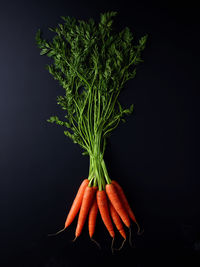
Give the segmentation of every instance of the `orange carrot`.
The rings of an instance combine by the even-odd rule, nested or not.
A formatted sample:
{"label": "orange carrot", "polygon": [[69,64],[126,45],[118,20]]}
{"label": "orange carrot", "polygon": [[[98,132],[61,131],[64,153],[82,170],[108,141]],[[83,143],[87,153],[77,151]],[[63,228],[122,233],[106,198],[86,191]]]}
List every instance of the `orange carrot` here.
{"label": "orange carrot", "polygon": [[91,239],[95,231],[96,221],[96,219],[98,211],[97,201],[96,198],[94,198],[93,203],[89,212],[88,223],[89,235]]}
{"label": "orange carrot", "polygon": [[124,207],[122,202],[119,197],[116,187],[111,183],[112,184],[106,184],[106,192],[110,201],[124,223],[129,229],[130,226],[130,220],[127,212]]}
{"label": "orange carrot", "polygon": [[96,190],[92,187],[87,186],[84,193],[82,202],[79,214],[76,230],[75,235],[76,239],[79,235],[80,236],[81,233],[86,219],[90,208],[95,194]]}
{"label": "orange carrot", "polygon": [[135,222],[136,222],[136,219],[134,214],[129,204],[125,194],[122,188],[117,182],[113,180],[112,183],[116,187],[118,194],[121,199],[121,200],[127,211],[130,218]]}
{"label": "orange carrot", "polygon": [[124,239],[126,239],[126,234],[124,229],[123,226],[122,222],[117,212],[113,206],[111,202],[109,202],[110,213],[113,221],[116,226],[116,227]]}
{"label": "orange carrot", "polygon": [[73,221],[79,210],[81,206],[82,201],[84,193],[85,190],[89,182],[89,180],[88,179],[84,179],[80,186],[75,198],[73,202],[70,210],[66,219],[65,224],[65,228],[67,228]]}
{"label": "orange carrot", "polygon": [[111,237],[114,239],[115,235],[114,229],[112,223],[109,212],[109,210],[108,203],[106,193],[104,190],[99,191],[98,189],[96,196],[97,196],[97,204],[103,221]]}

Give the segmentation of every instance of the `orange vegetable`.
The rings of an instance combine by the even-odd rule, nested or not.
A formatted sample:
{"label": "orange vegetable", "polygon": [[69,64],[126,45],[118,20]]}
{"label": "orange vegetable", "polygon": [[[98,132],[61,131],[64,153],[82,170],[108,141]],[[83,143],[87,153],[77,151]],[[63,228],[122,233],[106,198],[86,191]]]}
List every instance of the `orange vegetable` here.
{"label": "orange vegetable", "polygon": [[136,222],[136,219],[134,214],[129,204],[125,194],[121,186],[116,181],[112,180],[112,185],[113,183],[116,188],[119,196],[123,204],[127,211],[130,218],[135,222]]}
{"label": "orange vegetable", "polygon": [[97,202],[96,198],[94,198],[93,203],[89,212],[88,223],[89,235],[91,239],[95,231],[96,221],[98,210]]}
{"label": "orange vegetable", "polygon": [[97,196],[97,204],[103,221],[111,237],[114,239],[115,235],[114,229],[112,223],[109,212],[109,210],[108,203],[106,193],[104,190],[99,191],[98,189],[96,196]]}
{"label": "orange vegetable", "polygon": [[123,226],[122,222],[117,212],[111,203],[110,201],[109,203],[110,213],[113,221],[116,226],[116,227],[124,239],[126,240],[126,234],[124,229]]}
{"label": "orange vegetable", "polygon": [[124,206],[123,205],[122,201],[121,201],[117,192],[117,190],[113,183],[109,184],[106,184],[106,191],[107,195],[113,206],[117,212],[124,223],[129,229],[130,226],[130,221],[129,216]]}
{"label": "orange vegetable", "polygon": [[82,201],[84,193],[85,190],[89,182],[89,180],[88,179],[84,179],[80,186],[75,198],[73,202],[70,210],[66,219],[65,224],[65,228],[66,228],[72,223],[78,212],[81,206]]}
{"label": "orange vegetable", "polygon": [[79,214],[76,230],[75,235],[76,239],[79,235],[80,236],[81,233],[86,219],[90,208],[92,204],[92,203],[96,190],[92,187],[87,186],[84,193],[82,202]]}

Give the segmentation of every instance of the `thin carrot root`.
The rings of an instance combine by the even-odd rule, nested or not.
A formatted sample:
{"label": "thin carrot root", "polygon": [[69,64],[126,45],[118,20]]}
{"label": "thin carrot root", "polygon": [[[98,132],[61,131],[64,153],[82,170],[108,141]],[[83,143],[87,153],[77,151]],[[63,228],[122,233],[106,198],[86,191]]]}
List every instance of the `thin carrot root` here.
{"label": "thin carrot root", "polygon": [[92,241],[97,245],[100,250],[101,248],[101,247],[99,243],[94,239],[92,237],[90,238],[91,240]]}
{"label": "thin carrot root", "polygon": [[77,236],[75,236],[75,238],[71,241],[74,242],[75,242],[77,238]]}
{"label": "thin carrot root", "polygon": [[114,237],[113,237],[111,245],[111,249],[113,255],[114,253]]}
{"label": "thin carrot root", "polygon": [[47,235],[50,236],[55,236],[64,231],[66,228],[64,228],[55,233],[49,234]]}
{"label": "thin carrot root", "polygon": [[126,241],[126,239],[124,239],[120,247],[114,250],[120,251],[123,247]]}
{"label": "thin carrot root", "polygon": [[136,224],[138,229],[137,232],[138,235],[142,235],[144,232],[144,228],[142,231],[140,227],[140,226],[136,220],[135,223]]}
{"label": "thin carrot root", "polygon": [[132,238],[131,231],[131,227],[129,227],[129,243],[132,248],[134,248],[134,245],[132,243]]}

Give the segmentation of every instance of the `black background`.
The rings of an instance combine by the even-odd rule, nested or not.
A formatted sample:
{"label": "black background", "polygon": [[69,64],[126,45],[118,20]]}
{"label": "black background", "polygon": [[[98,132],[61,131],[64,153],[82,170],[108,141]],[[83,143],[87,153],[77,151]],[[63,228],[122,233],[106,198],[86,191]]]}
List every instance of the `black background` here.
{"label": "black background", "polygon": [[[198,157],[199,79],[199,26],[197,5],[190,1],[185,5],[181,2],[153,1],[56,1],[1,1],[0,18],[0,147],[0,192],[1,266],[86,266],[181,266],[200,266],[200,220],[199,207],[200,199],[199,192]],[[145,230],[142,236],[136,236],[136,228],[132,226],[132,237],[136,248],[131,248],[127,242],[122,250],[112,255],[110,249],[111,240],[99,216],[95,237],[103,247],[100,251],[89,239],[86,227],[81,237],[73,243],[76,222],[64,233],[56,237],[47,237],[48,233],[56,231],[61,228],[80,182],[88,175],[88,158],[81,155],[81,149],[65,137],[62,129],[46,122],[50,115],[62,113],[56,105],[56,96],[62,93],[62,89],[45,69],[48,59],[40,56],[35,43],[35,33],[39,27],[44,31],[44,35],[48,36],[48,27],[53,27],[62,22],[60,16],[73,16],[79,19],[99,18],[99,14],[111,10],[120,12],[116,19],[116,30],[128,26],[133,31],[136,39],[147,33],[149,37],[143,57],[145,61],[138,68],[136,78],[128,83],[121,96],[121,102],[128,104],[134,103],[135,109],[134,114],[114,132],[108,143],[105,158],[110,176],[121,183],[141,225]],[[119,236],[114,246],[119,246],[121,240]]]}

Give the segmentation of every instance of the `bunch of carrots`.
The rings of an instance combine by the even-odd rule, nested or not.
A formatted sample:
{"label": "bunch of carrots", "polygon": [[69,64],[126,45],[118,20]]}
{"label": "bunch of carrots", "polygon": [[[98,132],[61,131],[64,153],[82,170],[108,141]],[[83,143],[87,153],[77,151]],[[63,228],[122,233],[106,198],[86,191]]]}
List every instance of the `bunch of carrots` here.
{"label": "bunch of carrots", "polygon": [[74,220],[79,211],[78,220],[75,233],[75,240],[81,235],[85,222],[88,216],[88,227],[90,239],[94,241],[93,236],[95,232],[96,221],[98,210],[99,210],[102,220],[114,242],[115,234],[113,223],[114,223],[117,229],[123,238],[124,240],[123,245],[126,240],[126,233],[123,224],[130,229],[131,224],[130,219],[137,225],[138,229],[138,234],[140,229],[139,225],[136,220],[135,216],[129,204],[125,194],[121,186],[114,179],[110,183],[105,185],[105,190],[98,190],[98,186],[92,186],[90,179],[84,179],[80,186],[67,217],[66,219],[64,228],[55,234],[65,230]]}
{"label": "bunch of carrots", "polygon": [[107,229],[113,240],[115,236],[114,223],[125,242],[126,238],[126,233],[124,225],[130,229],[131,224],[131,220],[139,227],[133,212],[121,187],[118,183],[110,178],[107,169],[104,159],[104,154],[108,138],[121,122],[126,122],[125,117],[133,112],[133,104],[128,107],[126,107],[120,103],[119,96],[127,81],[133,79],[136,74],[136,66],[143,61],[141,54],[145,47],[147,35],[143,36],[137,41],[129,28],[126,27],[119,32],[114,28],[113,19],[117,14],[117,12],[111,11],[100,15],[100,19],[98,23],[92,18],[87,21],[80,20],[67,16],[62,16],[63,24],[59,23],[57,27],[48,29],[54,34],[51,40],[46,40],[39,29],[36,34],[36,43],[41,50],[40,55],[47,55],[52,61],[47,66],[49,73],[57,80],[64,90],[63,94],[57,97],[57,103],[64,112],[63,121],[57,116],[51,116],[47,121],[64,127],[64,134],[83,149],[83,155],[89,156],[90,165],[88,178],[83,180],[75,198],[66,220],[64,230],[71,224],[78,213],[79,213],[77,225],[75,233],[75,239],[81,235],[87,216],[90,239],[94,234],[98,210]]}

